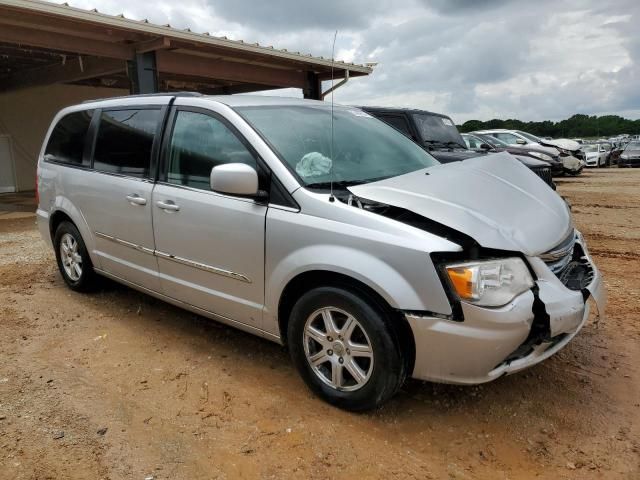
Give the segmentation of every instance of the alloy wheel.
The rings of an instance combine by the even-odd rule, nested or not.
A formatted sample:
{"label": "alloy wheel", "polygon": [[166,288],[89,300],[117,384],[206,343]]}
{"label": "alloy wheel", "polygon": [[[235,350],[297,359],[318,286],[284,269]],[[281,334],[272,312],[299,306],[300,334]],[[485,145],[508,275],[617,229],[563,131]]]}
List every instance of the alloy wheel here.
{"label": "alloy wheel", "polygon": [[336,307],[326,307],[317,310],[308,317],[305,324],[303,341],[306,358],[316,376],[327,385],[339,391],[354,391],[364,387],[373,372],[374,360],[372,345],[366,332],[354,316]]}
{"label": "alloy wheel", "polygon": [[75,282],[79,280],[82,274],[82,258],[78,251],[78,241],[70,234],[65,232],[60,241],[60,251],[62,264],[65,272],[69,279]]}

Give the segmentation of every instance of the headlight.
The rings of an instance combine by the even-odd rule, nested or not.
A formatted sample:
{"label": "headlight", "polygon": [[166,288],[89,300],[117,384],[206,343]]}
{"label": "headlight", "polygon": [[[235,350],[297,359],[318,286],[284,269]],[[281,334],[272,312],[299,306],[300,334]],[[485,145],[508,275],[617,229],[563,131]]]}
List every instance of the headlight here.
{"label": "headlight", "polygon": [[545,161],[551,161],[553,158],[551,156],[544,153],[539,152],[535,152],[529,151],[528,154],[535,157]]}
{"label": "headlight", "polygon": [[464,301],[483,306],[495,307],[505,305],[518,295],[533,287],[534,282],[523,260],[519,258],[508,258],[495,260],[451,264],[446,266],[446,271],[459,298]]}
{"label": "headlight", "polygon": [[629,158],[628,155],[624,154],[622,154],[621,153],[620,158],[624,159],[628,159]]}

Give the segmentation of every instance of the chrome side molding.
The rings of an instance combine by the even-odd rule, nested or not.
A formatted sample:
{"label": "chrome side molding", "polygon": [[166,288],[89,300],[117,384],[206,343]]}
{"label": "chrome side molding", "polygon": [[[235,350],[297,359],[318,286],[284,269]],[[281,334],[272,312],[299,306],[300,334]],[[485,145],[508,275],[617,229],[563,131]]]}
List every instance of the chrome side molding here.
{"label": "chrome side molding", "polygon": [[248,283],[252,283],[250,279],[244,275],[238,273],[212,266],[180,257],[156,250],[155,254],[157,257],[169,260],[188,266],[212,273],[219,275],[224,276]]}
{"label": "chrome side molding", "polygon": [[141,252],[178,263],[222,276],[223,276],[247,283],[252,283],[251,279],[242,274],[184,258],[172,255],[168,253],[151,249],[100,232],[94,232],[96,236],[133,249]]}
{"label": "chrome side molding", "polygon": [[147,254],[154,255],[154,250],[118,238],[99,232],[94,232],[96,236],[116,243],[142,252]]}

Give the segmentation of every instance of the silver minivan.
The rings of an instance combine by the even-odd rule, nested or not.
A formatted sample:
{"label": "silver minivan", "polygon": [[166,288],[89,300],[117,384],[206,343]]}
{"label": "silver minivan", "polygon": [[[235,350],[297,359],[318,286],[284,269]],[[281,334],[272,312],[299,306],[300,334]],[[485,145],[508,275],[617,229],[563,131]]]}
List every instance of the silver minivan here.
{"label": "silver minivan", "polygon": [[535,365],[563,348],[586,323],[591,297],[602,314],[605,301],[602,279],[563,199],[524,166],[504,153],[443,165],[398,131],[358,109],[309,100],[247,96],[210,97],[184,94],[164,94],[93,101],[64,109],[55,117],[44,141],[38,164],[38,223],[43,238],[53,246],[63,280],[74,290],[89,291],[101,275],[192,311],[288,346],[293,361],[309,388],[329,402],[345,409],[362,410],[379,406],[400,388],[407,376],[437,382],[478,385]]}

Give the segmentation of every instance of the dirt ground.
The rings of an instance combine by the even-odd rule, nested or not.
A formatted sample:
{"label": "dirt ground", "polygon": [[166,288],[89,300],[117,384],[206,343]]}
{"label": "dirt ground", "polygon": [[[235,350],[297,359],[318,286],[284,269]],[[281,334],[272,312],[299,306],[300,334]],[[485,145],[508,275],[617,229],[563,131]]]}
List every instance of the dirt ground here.
{"label": "dirt ground", "polygon": [[611,169],[590,170],[577,178],[559,179],[559,191],[571,200],[577,226],[583,231],[607,284],[610,299],[605,322],[592,322],[559,354],[531,370],[476,387],[458,387],[409,381],[396,398],[376,413],[352,414],[335,409],[312,396],[298,377],[283,347],[193,315],[116,284],[92,295],[75,294],[65,287],[50,253],[40,239],[30,214],[0,216],[0,479],[85,479],[325,478],[564,479],[640,479],[640,170]]}

